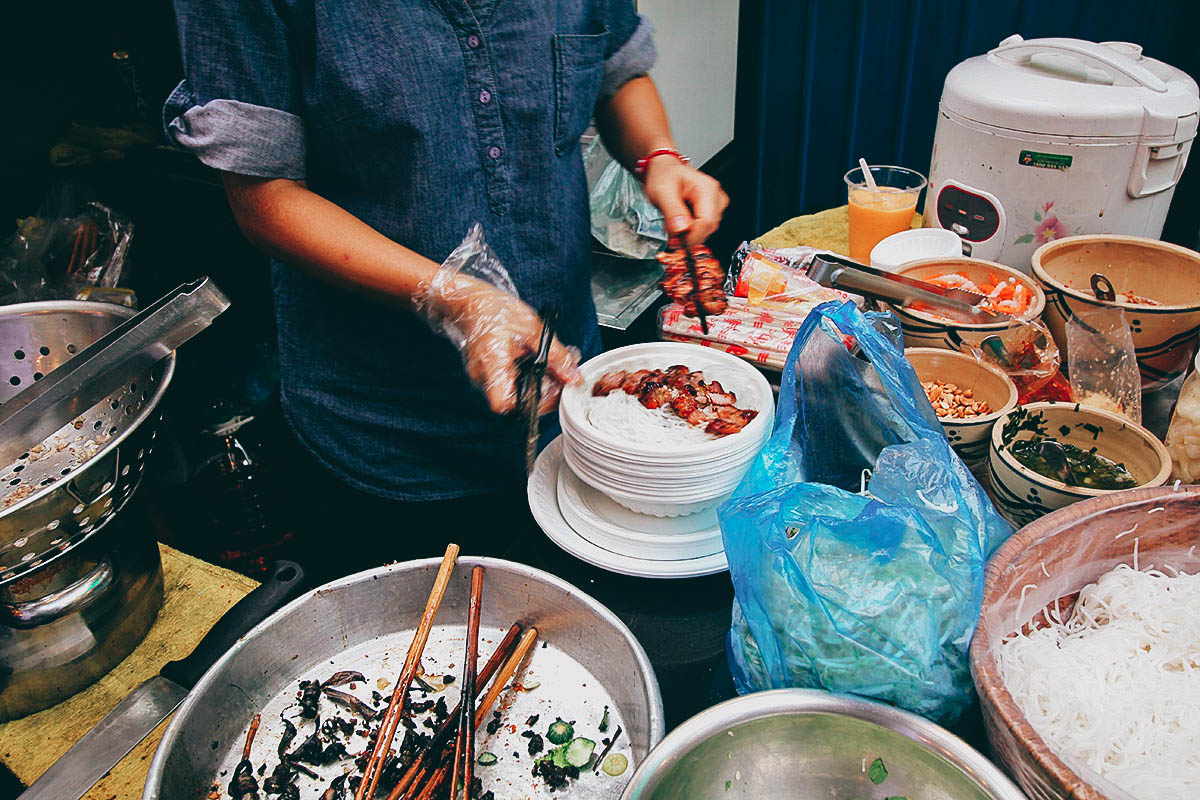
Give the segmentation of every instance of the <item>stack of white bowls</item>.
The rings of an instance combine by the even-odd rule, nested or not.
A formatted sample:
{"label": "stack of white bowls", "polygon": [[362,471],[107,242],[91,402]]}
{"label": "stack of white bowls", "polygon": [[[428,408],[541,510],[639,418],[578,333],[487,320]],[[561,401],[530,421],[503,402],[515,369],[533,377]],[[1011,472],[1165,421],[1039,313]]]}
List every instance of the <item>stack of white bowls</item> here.
{"label": "stack of white bowls", "polygon": [[[736,357],[698,345],[662,342],[619,347],[582,365],[583,383],[565,389],[560,406],[560,422],[563,432],[563,455],[567,465],[580,480],[631,511],[657,517],[677,517],[706,511],[730,496],[770,434],[773,424],[773,395],[769,383],[755,367]],[[718,380],[724,389],[736,394],[738,408],[758,410],[758,415],[738,433],[667,447],[626,440],[596,428],[586,417],[583,406],[600,376],[616,370],[664,369],[680,364],[703,372],[706,381]]]}

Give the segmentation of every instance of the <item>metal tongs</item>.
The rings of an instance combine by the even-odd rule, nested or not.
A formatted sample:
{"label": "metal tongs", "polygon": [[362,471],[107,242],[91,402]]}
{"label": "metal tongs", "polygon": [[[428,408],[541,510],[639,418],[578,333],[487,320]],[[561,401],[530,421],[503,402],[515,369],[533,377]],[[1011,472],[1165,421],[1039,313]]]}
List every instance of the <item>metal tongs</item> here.
{"label": "metal tongs", "polygon": [[946,288],[871,267],[827,253],[815,255],[807,274],[811,279],[824,286],[855,293],[903,307],[918,305],[927,310],[960,322],[983,324],[1010,321],[1010,315],[993,312],[977,307],[985,298],[982,294],[959,288]]}
{"label": "metal tongs", "polygon": [[125,384],[129,383],[185,342],[210,325],[213,319],[228,307],[229,301],[210,279],[205,277],[180,286],[103,336],[38,381],[0,405],[0,463],[8,464]]}
{"label": "metal tongs", "polygon": [[542,321],[542,328],[537,354],[532,357],[524,357],[518,361],[517,392],[517,410],[521,415],[526,427],[525,448],[525,462],[527,475],[532,473],[537,455],[540,432],[540,407],[542,396],[542,383],[546,372],[550,349],[555,333],[555,329],[558,311],[554,305],[547,304],[540,307],[539,314]]}

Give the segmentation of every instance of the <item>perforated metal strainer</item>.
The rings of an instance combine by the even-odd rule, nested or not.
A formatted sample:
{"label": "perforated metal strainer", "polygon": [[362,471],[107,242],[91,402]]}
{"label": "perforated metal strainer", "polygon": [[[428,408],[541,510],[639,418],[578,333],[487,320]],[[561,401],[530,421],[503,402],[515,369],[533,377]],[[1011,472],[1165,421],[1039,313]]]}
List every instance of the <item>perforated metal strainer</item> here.
{"label": "perforated metal strainer", "polygon": [[[140,482],[144,464],[154,442],[159,415],[156,410],[174,371],[175,357],[173,353],[115,391],[0,471],[0,586],[27,573],[86,538],[119,511]],[[14,305],[0,308],[0,404],[32,382],[37,381],[135,313],[131,309],[104,303],[55,301]]]}

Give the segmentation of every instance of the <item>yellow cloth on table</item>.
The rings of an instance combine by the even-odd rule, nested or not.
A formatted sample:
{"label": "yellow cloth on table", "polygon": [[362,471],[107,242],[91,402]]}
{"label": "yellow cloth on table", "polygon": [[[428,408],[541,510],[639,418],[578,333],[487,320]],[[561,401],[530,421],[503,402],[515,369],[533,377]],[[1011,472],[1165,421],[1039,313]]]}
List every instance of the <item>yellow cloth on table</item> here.
{"label": "yellow cloth on table", "polygon": [[[259,584],[252,579],[192,557],[160,544],[164,576],[164,604],[149,632],[134,651],[95,684],[47,710],[0,725],[0,759],[26,785],[30,784],[144,680],[156,675],[167,662],[187,656],[206,633],[227,610]],[[88,800],[134,800],[141,797],[150,762],[167,724],[163,722],[84,796]]]}
{"label": "yellow cloth on table", "polygon": [[[791,219],[755,239],[755,243],[770,248],[782,248],[800,246],[808,246],[842,255],[849,255],[849,227],[848,206],[843,206]],[[924,222],[922,214],[914,213],[911,228],[921,228]]]}

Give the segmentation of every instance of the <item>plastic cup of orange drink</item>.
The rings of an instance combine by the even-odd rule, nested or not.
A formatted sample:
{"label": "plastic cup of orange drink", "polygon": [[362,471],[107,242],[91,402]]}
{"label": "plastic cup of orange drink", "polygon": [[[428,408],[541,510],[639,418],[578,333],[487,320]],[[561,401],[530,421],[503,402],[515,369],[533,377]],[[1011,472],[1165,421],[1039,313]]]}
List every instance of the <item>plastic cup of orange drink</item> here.
{"label": "plastic cup of orange drink", "polygon": [[909,229],[919,197],[927,182],[925,177],[916,171],[896,166],[868,166],[877,188],[873,191],[867,183],[861,168],[855,167],[844,175],[848,187],[849,221],[849,258],[862,263],[868,263],[871,251],[883,238]]}

